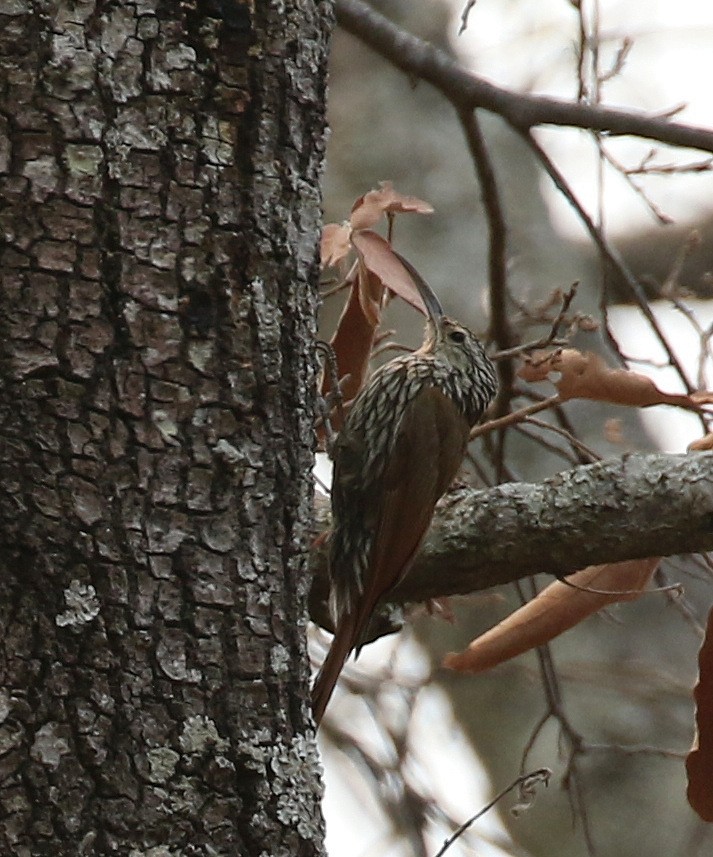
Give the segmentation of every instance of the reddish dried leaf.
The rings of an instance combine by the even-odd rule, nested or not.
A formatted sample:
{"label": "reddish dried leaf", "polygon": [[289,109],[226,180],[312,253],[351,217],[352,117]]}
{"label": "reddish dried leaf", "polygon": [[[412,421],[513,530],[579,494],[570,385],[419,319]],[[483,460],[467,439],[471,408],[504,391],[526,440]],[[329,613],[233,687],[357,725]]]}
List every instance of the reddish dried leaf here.
{"label": "reddish dried leaf", "polygon": [[543,590],[538,596],[481,636],[472,641],[464,652],[447,654],[443,662],[444,667],[464,672],[478,673],[549,641],[607,605],[618,601],[631,600],[642,594],[661,559],[656,557],[588,567],[567,578],[578,586],[604,590],[607,594],[583,592],[557,580]]}
{"label": "reddish dried leaf", "polygon": [[368,230],[363,230],[352,234],[352,242],[359,256],[361,264],[378,278],[379,282],[398,295],[426,316],[426,310],[418,290],[409,273],[392,250],[391,245],[375,232]]}
{"label": "reddish dried leaf", "polygon": [[713,391],[707,391],[696,391],[690,394],[690,399],[694,406],[701,406],[713,403]]}
{"label": "reddish dried leaf", "polygon": [[[357,281],[353,279],[349,297],[342,312],[334,335],[330,341],[335,352],[337,363],[337,374],[340,379],[349,376],[341,385],[341,391],[345,401],[351,400],[361,388],[368,371],[376,326],[365,315],[362,308]],[[329,374],[325,372],[322,387],[322,394],[326,395],[331,389]],[[335,423],[333,417],[333,428],[337,430],[341,427]]]}
{"label": "reddish dried leaf", "polygon": [[640,407],[665,404],[694,408],[713,401],[713,392],[703,391],[689,395],[665,393],[658,388],[650,378],[639,373],[621,369],[611,369],[598,354],[583,353],[575,349],[566,349],[549,353],[538,352],[518,370],[518,376],[527,381],[536,382],[548,379],[554,383],[562,400],[580,398]]}
{"label": "reddish dried leaf", "polygon": [[704,822],[713,822],[713,609],[709,614],[705,638],[699,654],[699,679],[693,693],[696,705],[696,725],[697,731],[693,746],[686,759],[686,768],[688,781],[687,796],[689,804]]}
{"label": "reddish dried leaf", "polygon": [[402,195],[394,189],[391,182],[381,182],[379,190],[372,190],[356,200],[352,208],[350,222],[354,230],[368,229],[376,224],[385,212],[416,213],[429,214],[433,212],[433,207],[425,201],[413,196]]}
{"label": "reddish dried leaf", "polygon": [[610,418],[605,421],[604,428],[604,434],[607,441],[613,444],[624,444],[624,436],[622,422],[620,419],[614,418]]}
{"label": "reddish dried leaf", "polygon": [[688,451],[704,451],[713,449],[713,433],[709,433],[704,436],[692,442],[688,447]]}
{"label": "reddish dried leaf", "polygon": [[351,247],[350,239],[351,229],[349,224],[341,224],[329,223],[324,226],[322,231],[320,247],[321,265],[323,269],[337,264],[348,255]]}
{"label": "reddish dried leaf", "polygon": [[371,271],[365,264],[362,256],[359,254],[359,261],[357,274],[358,278],[358,294],[362,310],[367,320],[373,327],[377,327],[380,321],[384,288],[380,278]]}

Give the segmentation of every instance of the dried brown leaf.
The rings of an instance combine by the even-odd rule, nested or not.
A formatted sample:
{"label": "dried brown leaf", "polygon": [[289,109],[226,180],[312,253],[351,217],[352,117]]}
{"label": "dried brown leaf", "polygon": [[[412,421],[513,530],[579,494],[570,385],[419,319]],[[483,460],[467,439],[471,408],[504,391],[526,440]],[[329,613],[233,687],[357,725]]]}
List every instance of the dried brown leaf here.
{"label": "dried brown leaf", "polygon": [[347,223],[343,224],[329,223],[324,226],[322,232],[320,246],[321,265],[322,269],[336,265],[347,256],[351,248],[350,236],[351,232],[351,226]]}
{"label": "dried brown leaf", "polygon": [[610,443],[619,445],[624,443],[623,425],[621,420],[616,418],[610,418],[605,421],[604,428],[604,435],[607,441]]}
{"label": "dried brown leaf", "polygon": [[686,759],[686,768],[688,781],[687,796],[689,804],[704,822],[713,822],[713,639],[713,609],[708,616],[706,635],[699,654],[699,679],[693,693],[696,705],[695,721],[697,730],[693,746]]}
{"label": "dried brown leaf", "polygon": [[391,245],[384,239],[376,233],[370,230],[363,230],[352,234],[352,242],[358,254],[361,264],[377,278],[380,283],[398,295],[425,315],[426,311],[419,292],[409,273],[392,250]]}
{"label": "dried brown leaf", "polygon": [[696,391],[690,394],[690,399],[694,406],[701,406],[713,403],[713,391],[707,391]]}
{"label": "dried brown leaf", "polygon": [[693,441],[688,447],[688,451],[704,451],[713,449],[713,433],[709,433],[702,437]]}
{"label": "dried brown leaf", "polygon": [[380,278],[369,269],[360,254],[358,268],[358,293],[363,313],[373,327],[377,327],[380,321],[384,288]]}
{"label": "dried brown leaf", "polygon": [[560,581],[553,582],[531,601],[513,613],[496,626],[471,642],[465,652],[447,654],[443,662],[444,667],[464,672],[478,673],[549,641],[607,605],[615,602],[634,599],[643,592],[660,561],[658,557],[588,567],[569,576],[568,580],[580,587],[604,590],[606,593],[585,592],[575,589]]}
{"label": "dried brown leaf", "polygon": [[[369,362],[373,345],[376,325],[364,314],[360,297],[360,289],[357,279],[353,278],[349,296],[341,315],[331,342],[337,361],[337,376],[341,379],[349,376],[340,386],[342,395],[345,401],[351,400],[362,387],[369,368]],[[329,373],[325,373],[322,385],[322,395],[326,396],[331,388]],[[336,417],[333,417],[333,427],[336,432],[341,427],[335,423]]]}
{"label": "dried brown leaf", "polygon": [[576,398],[593,400],[638,407],[645,407],[662,404],[674,405],[687,408],[695,408],[713,402],[713,392],[701,391],[689,395],[667,393],[660,390],[651,379],[642,374],[622,369],[611,369],[598,354],[583,353],[575,349],[565,349],[546,353],[536,351],[518,371],[518,376],[527,381],[536,382],[549,379],[554,383],[563,401]]}
{"label": "dried brown leaf", "polygon": [[433,207],[428,203],[416,197],[401,194],[394,189],[390,181],[380,183],[379,189],[371,190],[357,200],[353,205],[350,219],[351,225],[354,230],[368,229],[375,225],[386,212],[399,213],[417,213],[428,214],[433,212]]}

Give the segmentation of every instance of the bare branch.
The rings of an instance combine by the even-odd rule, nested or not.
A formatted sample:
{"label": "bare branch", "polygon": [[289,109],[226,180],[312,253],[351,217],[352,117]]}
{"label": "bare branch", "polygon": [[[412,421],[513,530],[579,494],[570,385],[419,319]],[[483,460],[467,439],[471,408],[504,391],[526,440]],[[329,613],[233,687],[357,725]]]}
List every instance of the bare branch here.
{"label": "bare branch", "polygon": [[460,110],[482,108],[499,115],[513,127],[524,133],[539,125],[571,126],[608,133],[613,136],[631,135],[654,140],[674,146],[691,148],[713,153],[713,130],[669,121],[666,115],[654,115],[581,103],[573,103],[543,96],[535,96],[506,90],[466,71],[446,53],[406,32],[361,0],[337,0],[336,7],[337,20],[340,25],[408,75],[427,81],[440,91]]}
{"label": "bare branch", "polygon": [[640,282],[631,271],[619,252],[610,243],[585,210],[556,166],[530,133],[524,133],[524,138],[557,188],[567,200],[581,220],[604,259],[619,275],[643,314],[666,353],[670,364],[676,371],[689,393],[695,389],[658,323],[651,308]]}
{"label": "bare branch", "polygon": [[[590,565],[647,557],[713,551],[713,451],[687,455],[639,454],[570,469],[540,483],[511,483],[485,490],[463,488],[450,492],[437,508],[434,524],[411,571],[393,594],[394,603],[419,602],[431,598],[470,593],[539,573],[563,575]],[[313,617],[321,623],[323,614],[316,602],[326,596],[326,558],[324,547],[314,552],[312,564],[316,577],[312,607]],[[327,527],[327,511],[323,512],[322,526]]]}
{"label": "bare branch", "polygon": [[506,258],[507,236],[507,227],[503,210],[495,172],[478,119],[473,111],[469,110],[459,115],[470,154],[479,180],[489,231],[489,286],[491,319],[490,320],[490,337],[502,351],[513,346],[517,340],[517,336],[510,324],[507,313],[507,262]]}
{"label": "bare branch", "polygon": [[[552,775],[551,771],[547,768],[541,768],[536,770],[523,774],[495,796],[488,804],[465,822],[450,836],[444,842],[440,850],[436,853],[435,857],[442,857],[454,842],[476,821],[493,807],[512,790],[519,787],[521,795],[520,808],[532,802],[533,792],[535,785],[543,784],[547,786]],[[522,800],[524,795],[527,800]]]}
{"label": "bare branch", "polygon": [[[459,116],[471,157],[479,180],[489,233],[489,252],[488,256],[490,317],[489,338],[495,342],[499,349],[508,349],[516,344],[518,337],[509,320],[507,311],[508,295],[507,272],[507,227],[494,168],[475,110],[460,111]],[[515,371],[513,361],[509,359],[498,363],[499,389],[493,408],[493,414],[503,416],[510,408]],[[499,477],[504,471],[505,437],[501,432],[497,439],[491,454]]]}

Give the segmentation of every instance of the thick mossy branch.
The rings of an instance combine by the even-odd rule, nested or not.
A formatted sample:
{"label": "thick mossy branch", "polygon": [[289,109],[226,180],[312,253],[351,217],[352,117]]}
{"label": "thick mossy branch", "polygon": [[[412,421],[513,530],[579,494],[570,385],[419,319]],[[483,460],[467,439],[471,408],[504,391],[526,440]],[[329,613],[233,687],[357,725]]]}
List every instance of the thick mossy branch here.
{"label": "thick mossy branch", "polygon": [[[389,600],[400,603],[473,592],[538,573],[564,575],[590,565],[656,555],[664,556],[713,550],[713,452],[684,455],[640,454],[568,470],[540,483],[508,483],[489,490],[455,489],[439,503],[432,527],[413,568]],[[327,589],[326,552],[324,544],[313,552],[312,567],[315,574],[311,607],[313,620],[328,625],[323,605]],[[321,525],[329,526],[325,516]]]}

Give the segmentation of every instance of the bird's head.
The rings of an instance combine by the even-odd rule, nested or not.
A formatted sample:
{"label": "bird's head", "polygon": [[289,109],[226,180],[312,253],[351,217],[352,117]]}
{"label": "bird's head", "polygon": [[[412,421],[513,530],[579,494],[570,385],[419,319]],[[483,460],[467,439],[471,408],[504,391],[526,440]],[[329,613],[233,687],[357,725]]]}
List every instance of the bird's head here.
{"label": "bird's head", "polygon": [[403,257],[395,253],[414,281],[427,313],[427,329],[424,343],[421,349],[421,353],[436,353],[455,368],[465,372],[472,371],[474,367],[490,367],[490,362],[478,338],[465,326],[445,316],[439,300],[434,292],[412,265]]}

